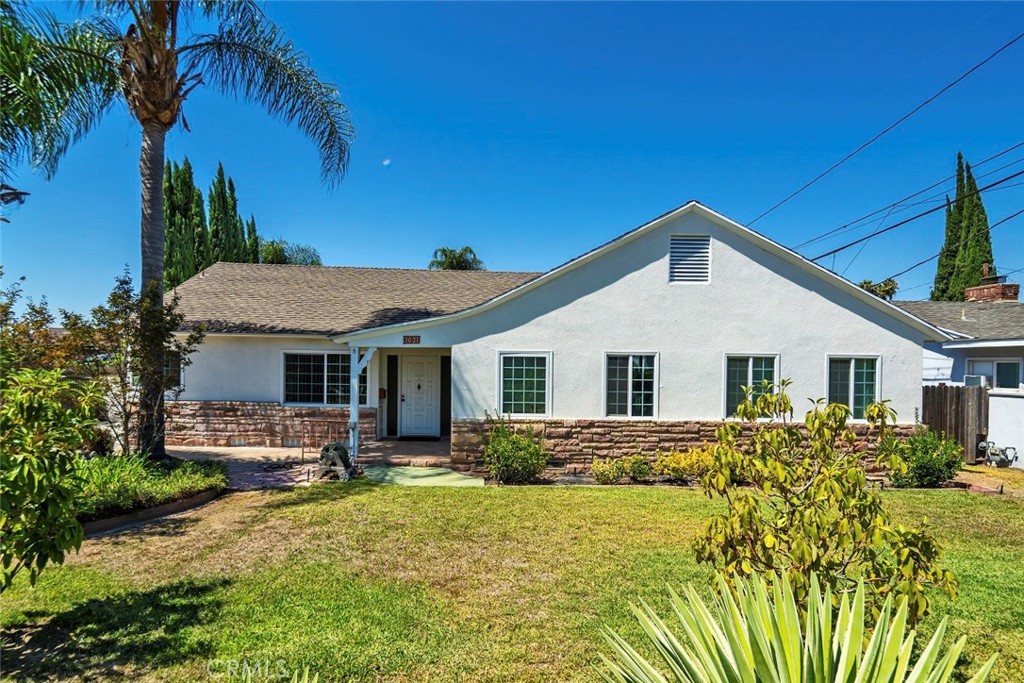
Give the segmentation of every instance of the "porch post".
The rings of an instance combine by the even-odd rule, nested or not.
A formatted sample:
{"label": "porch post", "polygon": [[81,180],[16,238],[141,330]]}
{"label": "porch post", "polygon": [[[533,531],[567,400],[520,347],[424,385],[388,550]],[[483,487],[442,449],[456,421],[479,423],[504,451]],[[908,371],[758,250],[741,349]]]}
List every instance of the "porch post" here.
{"label": "porch post", "polygon": [[363,370],[367,367],[375,352],[377,347],[368,347],[360,358],[360,348],[353,346],[350,350],[350,402],[349,406],[350,412],[349,426],[350,432],[350,459],[353,464],[358,455],[359,443],[359,377]]}
{"label": "porch post", "polygon": [[350,432],[350,462],[354,462],[358,454],[359,440],[359,376],[360,372],[359,363],[359,348],[353,345],[350,349],[350,402],[349,406],[350,410],[349,428]]}

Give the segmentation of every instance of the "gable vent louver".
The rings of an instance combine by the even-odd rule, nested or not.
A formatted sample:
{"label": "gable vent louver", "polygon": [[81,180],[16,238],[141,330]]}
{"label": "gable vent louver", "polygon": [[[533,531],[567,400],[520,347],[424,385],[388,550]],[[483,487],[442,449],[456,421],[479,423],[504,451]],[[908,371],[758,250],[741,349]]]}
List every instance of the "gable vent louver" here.
{"label": "gable vent louver", "polygon": [[710,267],[710,236],[671,236],[670,248],[669,281],[685,283],[709,283]]}

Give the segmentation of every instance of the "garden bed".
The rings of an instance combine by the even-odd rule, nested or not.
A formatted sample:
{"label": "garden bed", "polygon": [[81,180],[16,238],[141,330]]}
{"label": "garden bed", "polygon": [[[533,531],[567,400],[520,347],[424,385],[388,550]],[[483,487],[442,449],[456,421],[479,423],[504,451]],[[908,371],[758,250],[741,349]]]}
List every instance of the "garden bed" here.
{"label": "garden bed", "polygon": [[78,469],[85,482],[80,501],[79,521],[83,523],[115,517],[191,498],[208,492],[219,493],[227,487],[227,468],[223,463],[208,461],[194,461],[174,459],[163,461],[150,461],[138,456],[102,456],[83,460]]}

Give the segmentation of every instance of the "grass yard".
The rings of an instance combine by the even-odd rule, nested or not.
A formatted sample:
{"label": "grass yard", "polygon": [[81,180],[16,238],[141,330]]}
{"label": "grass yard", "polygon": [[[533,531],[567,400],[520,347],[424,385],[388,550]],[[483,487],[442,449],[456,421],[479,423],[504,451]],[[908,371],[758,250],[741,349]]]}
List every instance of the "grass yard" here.
{"label": "grass yard", "polygon": [[[325,681],[595,681],[591,666],[603,646],[599,629],[604,623],[637,638],[627,605],[640,596],[664,608],[666,583],[695,582],[708,591],[708,572],[695,564],[689,543],[713,504],[697,492],[680,488],[592,487],[413,488],[357,483],[293,491],[232,494],[192,513],[126,533],[89,541],[65,566],[46,571],[34,591],[21,581],[3,597],[4,673],[10,680],[210,681],[209,671],[223,674],[224,660],[286,661],[289,667],[309,665]],[[888,492],[885,500],[898,517],[909,522],[926,516],[947,549],[947,561],[962,579],[961,598],[954,603],[939,600],[937,614],[950,614],[953,632],[969,634],[968,653],[978,665],[994,648],[1002,652],[994,680],[1024,681],[1024,501],[945,490]]]}

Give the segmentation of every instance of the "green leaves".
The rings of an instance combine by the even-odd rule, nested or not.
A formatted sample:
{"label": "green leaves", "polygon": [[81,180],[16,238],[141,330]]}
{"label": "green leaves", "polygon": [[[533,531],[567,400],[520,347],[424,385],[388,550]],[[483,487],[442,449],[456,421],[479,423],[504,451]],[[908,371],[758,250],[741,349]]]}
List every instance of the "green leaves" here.
{"label": "green leaves", "polygon": [[[863,579],[867,606],[875,612],[889,595],[901,595],[907,598],[909,624],[928,614],[930,603],[924,589],[935,586],[955,597],[957,586],[954,575],[938,566],[943,552],[928,532],[892,525],[877,494],[869,489],[856,436],[846,423],[851,413],[846,406],[818,401],[806,415],[803,429],[788,422],[792,411],[783,380],[776,388],[762,387],[755,400],[751,391],[736,412],[747,420],[741,424],[731,423],[719,430],[719,443],[711,450],[713,463],[701,480],[707,495],[726,498],[728,512],[710,517],[694,545],[698,560],[714,566],[729,579],[759,574],[786,576],[799,606],[806,603],[811,585],[807,577],[813,573],[837,595],[853,592]],[[865,408],[879,460],[900,467],[905,447],[891,435],[888,426],[896,416],[884,401]]]}
{"label": "green leaves", "polygon": [[93,424],[92,414],[101,399],[96,385],[77,386],[66,380],[60,370],[22,370],[0,377],[0,474],[0,556],[3,568],[0,591],[5,590],[20,571],[27,569],[32,584],[48,563],[62,563],[66,551],[79,548],[84,534],[76,518],[77,510],[76,497],[81,484],[75,474],[77,452],[91,435]]}
{"label": "green leaves", "polygon": [[[709,606],[690,585],[681,594],[670,592],[675,632],[645,603],[632,609],[647,639],[661,660],[662,668],[656,667],[614,631],[607,628],[604,635],[612,653],[601,656],[600,676],[610,683],[755,683],[946,683],[951,677],[966,640],[961,638],[939,658],[947,624],[944,618],[911,670],[911,655],[916,633],[908,628],[908,601],[901,597],[895,604],[891,597],[883,602],[876,618],[868,622],[867,590],[863,581],[837,601],[827,584],[823,591],[815,574],[809,576],[805,609],[802,613],[789,578],[770,574],[763,578],[739,579],[730,584],[719,574],[717,596]],[[969,682],[983,683],[996,661],[994,654]]]}

